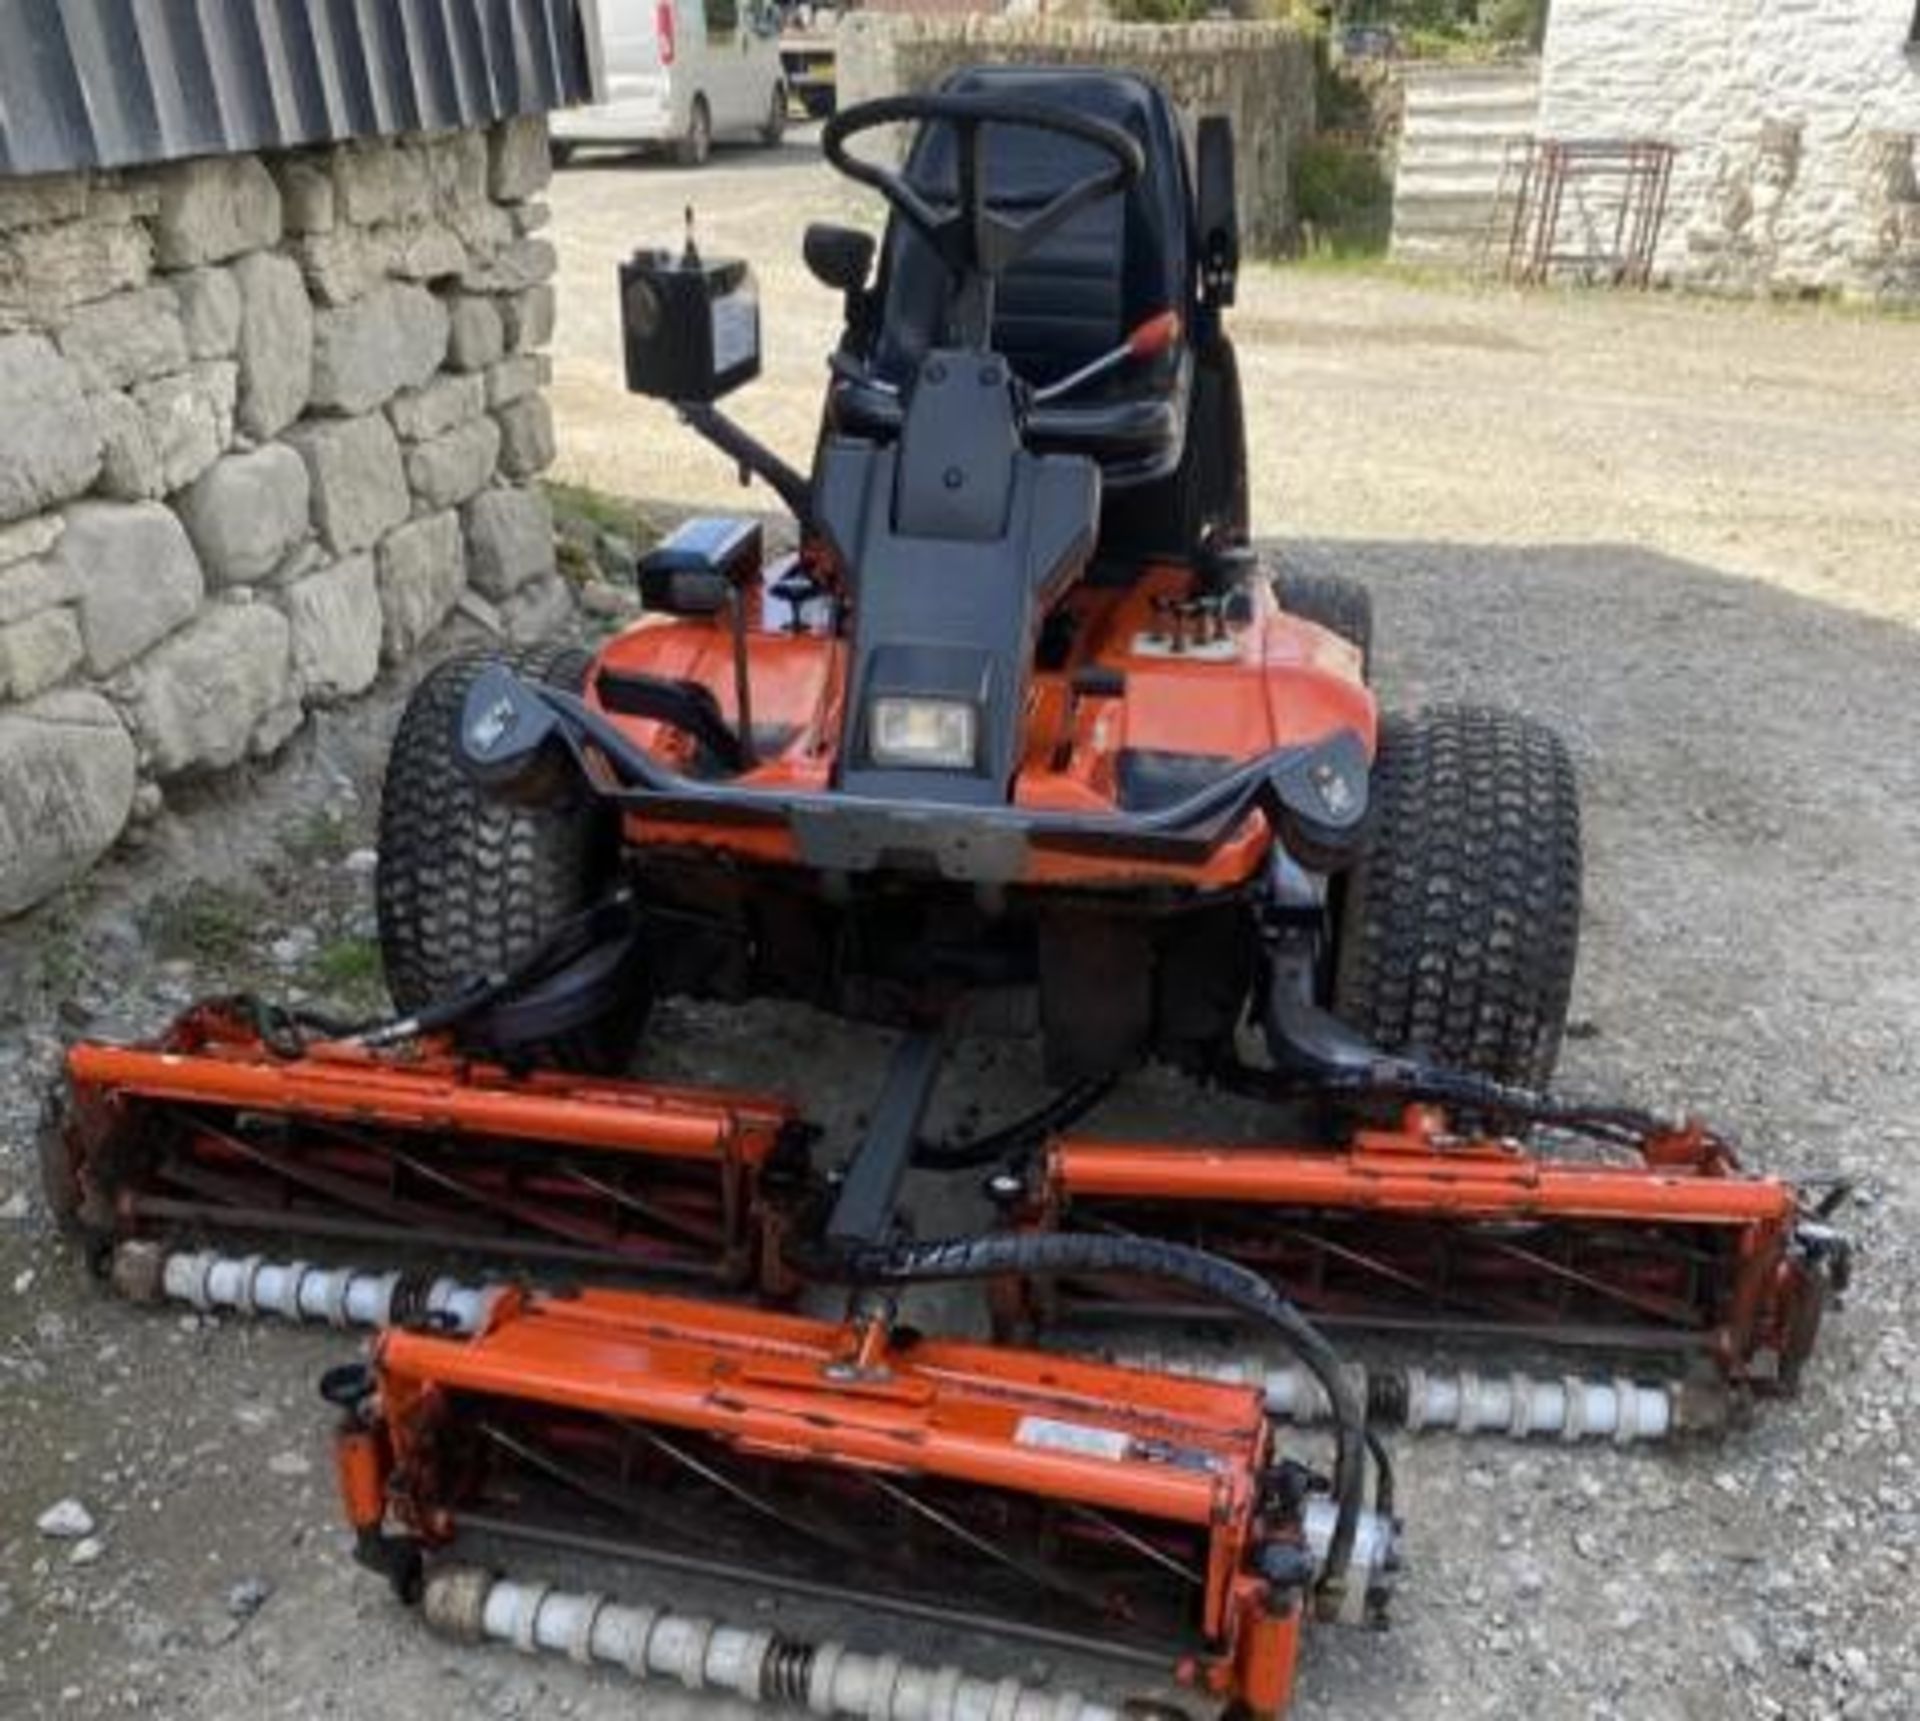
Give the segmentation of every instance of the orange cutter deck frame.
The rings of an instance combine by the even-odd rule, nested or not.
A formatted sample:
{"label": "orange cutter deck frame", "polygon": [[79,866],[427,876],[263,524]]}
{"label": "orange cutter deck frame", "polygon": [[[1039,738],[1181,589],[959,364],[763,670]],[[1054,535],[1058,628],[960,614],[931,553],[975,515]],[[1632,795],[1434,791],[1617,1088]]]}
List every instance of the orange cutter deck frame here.
{"label": "orange cutter deck frame", "polygon": [[1302,1614],[1301,1590],[1262,1574],[1311,1571],[1305,1521],[1285,1494],[1258,1392],[1019,1350],[878,1337],[879,1329],[621,1292],[590,1291],[573,1298],[507,1296],[470,1339],[392,1329],[376,1340],[371,1399],[342,1428],[337,1459],[346,1507],[371,1562],[392,1568],[394,1549],[443,1550],[464,1530],[564,1543],[568,1525],[603,1550],[612,1542],[668,1565],[778,1588],[789,1559],[818,1578],[825,1548],[837,1594],[968,1621],[1125,1644],[1182,1682],[1269,1717],[1287,1704]]}
{"label": "orange cutter deck frame", "polygon": [[[1103,1226],[1195,1243],[1268,1274],[1310,1317],[1322,1322],[1704,1354],[1730,1384],[1790,1388],[1815,1339],[1828,1288],[1844,1288],[1845,1246],[1809,1222],[1792,1184],[1742,1171],[1724,1145],[1696,1127],[1650,1137],[1631,1162],[1548,1159],[1511,1140],[1450,1134],[1442,1113],[1414,1106],[1396,1128],[1358,1130],[1346,1147],[1214,1147],[1064,1139],[1052,1144],[1022,1221],[1038,1228]],[[1142,1312],[1123,1292],[1108,1308]]]}
{"label": "orange cutter deck frame", "polygon": [[783,1207],[769,1186],[804,1163],[804,1135],[788,1107],[760,1096],[543,1073],[515,1074],[430,1042],[404,1054],[323,1040],[276,1051],[237,1005],[206,1003],[187,1012],[155,1043],[131,1046],[81,1043],[69,1050],[64,1117],[50,1121],[42,1152],[54,1211],[99,1237],[122,1238],[187,1226],[501,1254],[517,1260],[694,1276],[726,1284],[784,1286],[778,1246]]}

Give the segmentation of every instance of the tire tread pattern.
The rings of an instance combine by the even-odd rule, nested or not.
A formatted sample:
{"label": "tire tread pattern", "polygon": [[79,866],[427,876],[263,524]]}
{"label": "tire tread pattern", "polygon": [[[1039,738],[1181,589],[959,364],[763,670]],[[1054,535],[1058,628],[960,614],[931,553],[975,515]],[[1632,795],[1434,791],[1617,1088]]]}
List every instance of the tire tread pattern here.
{"label": "tire tread pattern", "polygon": [[1569,753],[1552,730],[1511,712],[1466,705],[1429,707],[1410,716],[1384,718],[1372,779],[1373,819],[1365,852],[1345,881],[1332,1004],[1337,1015],[1381,1046],[1523,1086],[1544,1089],[1558,1060],[1577,957],[1581,905],[1582,857],[1577,784]]}
{"label": "tire tread pattern", "polygon": [[392,744],[382,793],[376,877],[377,924],[388,989],[397,1007],[407,1012],[454,991],[473,977],[502,970],[528,955],[563,921],[592,902],[611,869],[615,853],[613,834],[599,809],[583,805],[524,807],[485,793],[461,768],[456,753],[462,706],[473,679],[488,664],[504,661],[520,673],[575,692],[584,687],[591,656],[576,647],[545,645],[509,652],[482,652],[449,659],[427,674],[408,702]]}

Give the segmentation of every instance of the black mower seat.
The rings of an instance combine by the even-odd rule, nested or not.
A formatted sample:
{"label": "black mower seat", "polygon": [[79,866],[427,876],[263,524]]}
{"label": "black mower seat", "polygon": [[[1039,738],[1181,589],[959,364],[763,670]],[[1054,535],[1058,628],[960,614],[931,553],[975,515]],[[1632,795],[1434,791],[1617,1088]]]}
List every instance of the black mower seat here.
{"label": "black mower seat", "polygon": [[[1169,308],[1188,316],[1192,299],[1191,194],[1178,119],[1162,90],[1130,74],[1078,68],[984,67],[957,72],[941,83],[941,93],[983,95],[1071,110],[1122,125],[1143,144],[1147,168],[1130,192],[1108,196],[1080,212],[1000,278],[992,341],[1026,382],[1042,388],[1112,350],[1140,323]],[[1088,454],[1102,463],[1108,485],[1152,481],[1178,466],[1184,441],[1193,358],[1183,340],[1157,359],[1129,364],[1109,379],[1034,411],[1027,426],[1030,447]],[[881,310],[874,369],[881,380],[899,387],[944,335],[954,282],[915,228],[897,217],[888,225],[879,288]],[[1098,148],[1061,135],[1012,125],[986,129],[986,181],[993,207],[1016,211],[1038,207],[1070,184],[1111,164]],[[924,195],[950,203],[955,195],[954,134],[946,124],[923,125],[907,157],[906,176]],[[898,396],[846,380],[836,388],[837,417],[854,434],[889,434],[901,420]]]}

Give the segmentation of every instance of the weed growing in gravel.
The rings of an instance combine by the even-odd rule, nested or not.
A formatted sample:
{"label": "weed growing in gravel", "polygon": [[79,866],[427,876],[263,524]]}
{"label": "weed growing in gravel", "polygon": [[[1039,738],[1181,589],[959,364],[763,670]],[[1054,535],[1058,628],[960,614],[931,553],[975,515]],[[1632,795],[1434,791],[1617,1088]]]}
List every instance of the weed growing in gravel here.
{"label": "weed growing in gravel", "polygon": [[309,966],[309,975],[313,984],[338,993],[363,993],[377,990],[382,982],[382,962],[377,944],[371,937],[343,936],[321,944]]}
{"label": "weed growing in gravel", "polygon": [[163,959],[183,959],[224,966],[237,963],[252,951],[263,916],[263,904],[250,893],[228,889],[196,881],[179,893],[153,901],[141,914],[141,927],[153,951]]}

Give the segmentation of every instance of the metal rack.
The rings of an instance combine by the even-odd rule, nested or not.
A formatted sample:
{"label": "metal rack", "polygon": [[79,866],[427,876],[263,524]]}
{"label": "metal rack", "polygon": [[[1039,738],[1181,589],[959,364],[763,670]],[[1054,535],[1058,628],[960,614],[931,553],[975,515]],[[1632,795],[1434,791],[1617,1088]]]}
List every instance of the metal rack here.
{"label": "metal rack", "polygon": [[1504,277],[1514,284],[1539,285],[1564,272],[1586,282],[1643,288],[1650,284],[1653,261],[1665,214],[1675,150],[1671,144],[1652,140],[1575,140],[1531,138],[1517,141],[1509,150],[1487,246],[1491,254],[1504,227]]}

